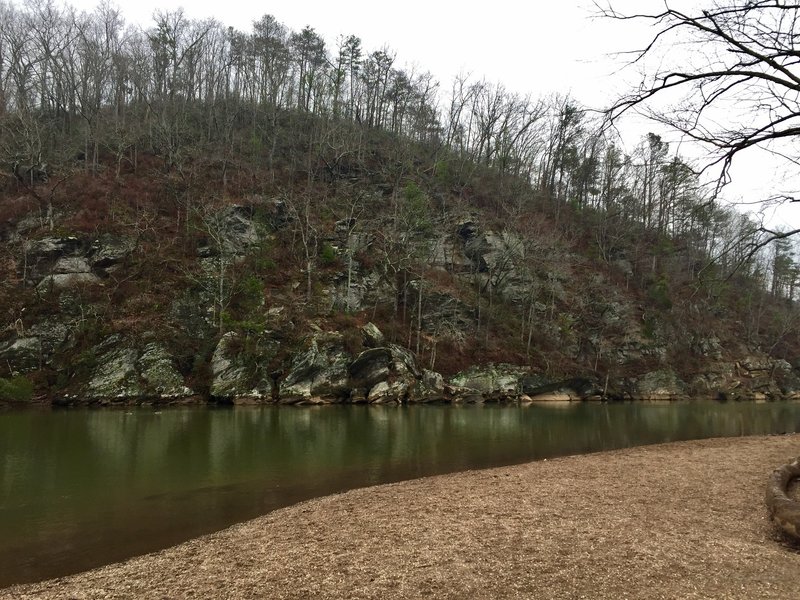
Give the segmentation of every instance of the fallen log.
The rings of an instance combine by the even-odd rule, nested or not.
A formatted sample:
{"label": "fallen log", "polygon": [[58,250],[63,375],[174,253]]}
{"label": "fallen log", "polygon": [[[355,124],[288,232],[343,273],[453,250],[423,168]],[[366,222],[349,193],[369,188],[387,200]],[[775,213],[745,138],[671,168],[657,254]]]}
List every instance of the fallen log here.
{"label": "fallen log", "polygon": [[800,540],[800,502],[789,497],[788,489],[792,481],[800,476],[800,457],[791,463],[781,466],[773,472],[769,479],[766,492],[766,502],[770,517],[780,528],[784,532],[795,539]]}

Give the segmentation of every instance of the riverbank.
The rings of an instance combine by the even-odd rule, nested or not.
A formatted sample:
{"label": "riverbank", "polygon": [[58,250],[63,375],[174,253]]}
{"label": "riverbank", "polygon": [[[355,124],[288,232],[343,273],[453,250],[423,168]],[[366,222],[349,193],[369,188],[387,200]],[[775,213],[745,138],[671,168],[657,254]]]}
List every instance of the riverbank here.
{"label": "riverbank", "polygon": [[177,598],[200,597],[243,598],[387,598],[431,597],[436,598],[792,598],[800,584],[800,552],[779,538],[767,518],[763,497],[770,470],[800,454],[800,435],[684,442],[542,461],[509,467],[455,474],[368,488],[306,502],[163,551],[65,578],[0,590],[0,598]]}

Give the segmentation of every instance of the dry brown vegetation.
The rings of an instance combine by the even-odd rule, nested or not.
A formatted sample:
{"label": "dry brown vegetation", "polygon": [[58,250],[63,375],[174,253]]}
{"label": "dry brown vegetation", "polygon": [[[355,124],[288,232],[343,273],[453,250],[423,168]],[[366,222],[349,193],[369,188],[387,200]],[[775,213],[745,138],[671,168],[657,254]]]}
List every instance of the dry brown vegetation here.
{"label": "dry brown vegetation", "polygon": [[[261,326],[270,307],[284,307],[298,342],[311,322],[347,330],[373,319],[393,342],[411,346],[421,362],[449,375],[467,365],[497,361],[525,364],[550,376],[626,376],[658,365],[645,356],[621,362],[602,351],[621,345],[631,331],[668,350],[667,357],[687,379],[704,367],[686,359],[692,336],[719,338],[729,360],[757,349],[792,362],[800,350],[794,295],[800,275],[790,245],[750,253],[761,232],[747,219],[710,201],[689,164],[658,136],[650,133],[626,156],[619,141],[568,97],[523,98],[487,81],[457,80],[440,111],[426,74],[408,74],[381,50],[367,55],[353,37],[349,64],[340,63],[311,28],[292,33],[268,15],[253,32],[233,32],[174,13],[164,13],[149,31],[125,31],[112,9],[77,18],[66,10],[36,11],[36,4],[0,7],[5,33],[0,44],[20,51],[0,68],[26,82],[25,60],[40,61],[60,84],[51,96],[34,94],[35,84],[11,89],[0,108],[1,162],[10,172],[22,162],[48,171],[47,182],[5,176],[0,184],[0,237],[18,272],[26,241],[74,234],[90,240],[107,231],[136,240],[124,270],[105,281],[102,290],[81,290],[80,320],[91,320],[78,346],[91,345],[90,332],[140,333],[147,323],[159,327],[174,349],[214,347],[190,338],[166,312],[164,299],[195,293],[195,302],[216,302],[216,323],[207,334]],[[266,231],[264,244],[226,271],[228,291],[214,301],[200,298],[198,249],[209,241],[203,217],[232,204],[249,207]],[[505,292],[511,261],[491,272],[477,261],[461,275],[431,261],[425,247],[446,238],[458,245],[458,224],[474,219],[480,231],[507,234],[520,241],[526,258],[513,261],[514,276],[528,286],[513,297]],[[385,288],[380,297],[354,309],[332,306],[329,293],[348,266],[344,254],[325,255],[345,243],[335,227],[360,201],[359,230],[373,239],[354,253],[363,274],[374,274]],[[415,284],[421,279],[461,306],[457,331],[435,326],[421,329]],[[0,314],[19,315],[24,307],[32,322],[58,313],[56,297],[44,297],[22,283],[0,289]],[[32,22],[54,38],[80,30],[82,60],[65,69],[67,58],[25,41]],[[292,204],[294,219],[276,226],[269,215],[272,201]],[[91,81],[100,103],[89,107],[73,94]],[[610,303],[626,307],[625,318],[612,325],[602,321]],[[255,77],[251,64],[275,66],[286,77]],[[224,89],[196,88],[189,83],[205,68],[205,81],[219,81]],[[167,48],[186,53],[186,62],[168,66]],[[91,72],[91,64],[118,63],[119,71]],[[306,79],[296,77],[312,55],[315,68]],[[94,54],[111,48],[130,63]],[[422,302],[422,320],[437,307]]]}

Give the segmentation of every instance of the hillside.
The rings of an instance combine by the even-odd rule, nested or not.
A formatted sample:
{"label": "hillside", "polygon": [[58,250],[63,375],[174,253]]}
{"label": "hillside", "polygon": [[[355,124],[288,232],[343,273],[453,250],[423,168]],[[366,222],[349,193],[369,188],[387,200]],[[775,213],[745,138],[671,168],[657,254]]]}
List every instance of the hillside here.
{"label": "hillside", "polygon": [[[0,146],[7,168],[0,184],[0,233],[3,255],[0,289],[0,401],[40,400],[61,403],[166,402],[209,399],[220,402],[351,402],[478,401],[542,397],[599,398],[784,398],[800,393],[795,285],[800,273],[785,241],[759,251],[759,227],[706,195],[692,167],[652,133],[630,155],[570,99],[531,100],[482,81],[454,84],[447,110],[438,110],[435,81],[394,67],[393,57],[382,51],[364,54],[353,35],[331,57],[311,28],[292,33],[267,16],[246,35],[167,14],[150,31],[127,33],[94,26],[114,21],[103,8],[83,21],[6,7],[7,51],[24,19],[48,18],[65,31],[81,31],[74,56],[48,55],[39,79],[8,51],[0,74],[23,77],[1,95]],[[32,42],[23,48],[31,60],[38,50]]]}

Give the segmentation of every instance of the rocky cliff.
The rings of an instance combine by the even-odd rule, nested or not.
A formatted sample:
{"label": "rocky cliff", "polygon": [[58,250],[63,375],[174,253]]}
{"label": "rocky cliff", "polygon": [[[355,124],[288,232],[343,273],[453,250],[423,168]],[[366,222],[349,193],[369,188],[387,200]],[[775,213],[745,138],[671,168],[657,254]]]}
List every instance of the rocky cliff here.
{"label": "rocky cliff", "polygon": [[[104,231],[69,231],[70,218],[64,218],[59,233],[28,215],[7,222],[3,231],[6,278],[2,292],[8,323],[0,338],[0,376],[6,387],[29,381],[35,398],[56,403],[120,403],[210,401],[224,403],[370,403],[717,398],[721,399],[775,399],[800,397],[800,378],[795,364],[743,342],[733,319],[714,315],[690,298],[667,306],[629,283],[635,267],[624,257],[603,264],[586,256],[579,242],[568,242],[534,227],[529,238],[475,210],[407,216],[403,230],[361,210],[344,218],[321,219],[311,228],[309,214],[280,198],[254,197],[244,203],[228,204],[196,213],[189,238],[168,240],[154,227],[118,223]],[[388,201],[378,187],[369,200],[377,214]],[[6,402],[20,399],[0,386]]]}

